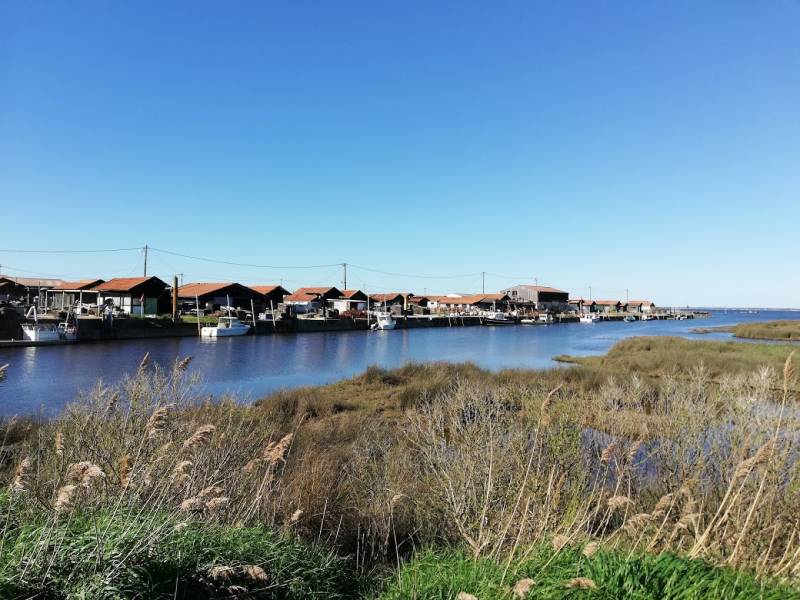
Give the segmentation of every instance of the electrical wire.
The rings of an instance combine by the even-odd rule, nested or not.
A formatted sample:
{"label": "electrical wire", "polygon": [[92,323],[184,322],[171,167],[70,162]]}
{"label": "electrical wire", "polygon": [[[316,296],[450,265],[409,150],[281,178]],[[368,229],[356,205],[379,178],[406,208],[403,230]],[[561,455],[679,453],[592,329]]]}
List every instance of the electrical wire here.
{"label": "electrical wire", "polygon": [[301,269],[308,269],[334,267],[340,266],[344,263],[336,263],[316,265],[283,266],[277,265],[272,265],[245,263],[207,258],[184,254],[148,246],[148,250],[154,251],[189,259],[212,263],[253,268],[284,269],[288,270]]}

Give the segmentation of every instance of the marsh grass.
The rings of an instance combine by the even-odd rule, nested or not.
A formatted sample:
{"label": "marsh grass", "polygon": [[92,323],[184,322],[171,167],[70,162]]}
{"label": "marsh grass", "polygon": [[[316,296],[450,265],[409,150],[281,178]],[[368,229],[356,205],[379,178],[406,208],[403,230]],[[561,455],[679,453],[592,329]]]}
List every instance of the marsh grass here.
{"label": "marsh grass", "polygon": [[378,596],[379,600],[397,600],[411,598],[448,600],[459,595],[487,600],[595,598],[633,598],[639,600],[699,599],[708,600],[788,600],[800,597],[796,589],[773,582],[765,583],[731,569],[713,567],[701,561],[689,560],[670,553],[628,555],[624,553],[601,550],[586,558],[579,547],[567,547],[556,554],[550,547],[543,545],[534,548],[523,557],[515,559],[510,567],[488,558],[476,559],[463,551],[422,551],[390,581]]}
{"label": "marsh grass", "polygon": [[[485,372],[472,365],[410,365],[394,371],[372,368],[359,377],[328,386],[281,392],[250,406],[227,397],[213,401],[202,396],[186,359],[165,370],[145,359],[133,374],[112,387],[99,383],[51,421],[4,428],[16,437],[6,452],[0,558],[0,582],[10,589],[67,589],[82,593],[106,585],[129,591],[128,577],[171,581],[185,595],[202,583],[215,591],[237,586],[259,597],[270,597],[257,566],[269,576],[270,546],[244,556],[231,550],[248,531],[271,532],[270,541],[296,545],[299,564],[274,590],[288,589],[305,570],[336,563],[349,580],[392,565],[403,578],[404,566],[421,547],[460,548],[478,564],[497,565],[504,586],[517,576],[518,567],[546,546],[554,550],[544,562],[557,563],[571,548],[582,547],[587,560],[600,551],[648,563],[660,555],[694,556],[708,564],[736,567],[763,579],[796,582],[800,572],[800,498],[797,445],[800,438],[794,362],[747,371],[736,367],[718,374],[700,364],[679,375],[667,373],[655,380],[635,373],[591,369]],[[211,555],[174,537],[183,529],[197,536],[231,536],[232,543]],[[177,576],[168,548],[181,548],[187,579]],[[350,556],[344,564],[327,552]],[[588,590],[576,579],[571,591]],[[201,573],[218,566],[211,580]]]}

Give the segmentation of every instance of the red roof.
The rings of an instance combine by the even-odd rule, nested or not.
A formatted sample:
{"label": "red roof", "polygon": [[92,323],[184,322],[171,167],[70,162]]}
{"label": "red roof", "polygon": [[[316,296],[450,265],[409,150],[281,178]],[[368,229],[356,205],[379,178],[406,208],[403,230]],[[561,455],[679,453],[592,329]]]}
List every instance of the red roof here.
{"label": "red roof", "polygon": [[98,285],[90,289],[96,291],[127,292],[144,283],[153,280],[161,284],[167,288],[166,284],[155,276],[149,277],[119,278],[114,278]]}
{"label": "red roof", "polygon": [[177,296],[186,298],[190,297],[201,296],[226,288],[234,284],[230,282],[220,282],[216,283],[190,283],[179,287]]}
{"label": "red roof", "polygon": [[370,295],[370,299],[376,302],[382,303],[383,302],[388,302],[396,300],[399,298],[405,302],[404,294],[397,292],[393,292],[391,293],[386,293],[374,294]]}
{"label": "red roof", "polygon": [[342,297],[346,299],[349,299],[358,294],[362,294],[364,293],[360,291],[362,290],[350,289],[352,290],[343,290],[342,293]]}
{"label": "red roof", "polygon": [[631,300],[627,302],[627,306],[634,305],[647,305],[654,306],[654,303],[648,300]]}
{"label": "red roof", "polygon": [[620,304],[621,304],[621,302],[617,300],[595,300],[594,302],[599,305],[614,306]]}
{"label": "red roof", "polygon": [[304,292],[296,292],[284,297],[284,302],[309,302],[319,300],[321,295],[320,293]]}
{"label": "red roof", "polygon": [[259,285],[257,286],[248,286],[252,289],[264,295],[268,295],[274,291],[281,290],[287,295],[289,294],[288,290],[279,285]]}
{"label": "red roof", "polygon": [[585,304],[589,304],[596,303],[596,301],[592,300],[582,299],[584,298],[579,298],[577,299],[570,299],[569,302],[571,304],[576,304],[580,303]]}
{"label": "red roof", "polygon": [[53,290],[66,291],[75,291],[86,290],[95,287],[104,281],[101,279],[82,279],[84,280],[68,281],[64,281],[53,287]]}

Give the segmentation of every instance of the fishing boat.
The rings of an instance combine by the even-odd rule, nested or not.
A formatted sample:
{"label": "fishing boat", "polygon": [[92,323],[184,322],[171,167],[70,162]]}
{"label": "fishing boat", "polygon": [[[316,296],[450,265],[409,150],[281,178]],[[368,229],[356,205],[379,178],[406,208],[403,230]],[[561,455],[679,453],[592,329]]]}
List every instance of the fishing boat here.
{"label": "fishing boat", "polygon": [[201,328],[201,337],[206,337],[211,338],[237,336],[246,335],[250,330],[250,326],[243,323],[236,317],[224,316],[219,318],[217,326],[205,326]]}
{"label": "fishing boat", "polygon": [[372,330],[392,330],[396,328],[396,322],[390,312],[375,312],[376,322],[371,325]]}
{"label": "fishing boat", "polygon": [[539,323],[540,322],[535,319],[531,318],[523,318],[518,322],[522,325],[538,325]]}
{"label": "fishing boat", "polygon": [[553,323],[553,316],[548,313],[541,313],[538,318],[540,323],[550,324]]}
{"label": "fishing boat", "polygon": [[632,322],[636,321],[636,318],[631,315],[628,315],[624,317],[624,321],[627,322]]}
{"label": "fishing boat", "polygon": [[33,319],[33,323],[22,323],[21,326],[24,340],[35,342],[52,342],[61,340],[58,329],[55,324],[43,323],[39,323],[38,314],[35,306],[32,306],[26,315],[26,318]]}
{"label": "fishing boat", "polygon": [[582,323],[595,323],[600,321],[599,315],[593,314],[585,314],[580,316],[579,321]]}
{"label": "fishing boat", "polygon": [[511,325],[516,324],[514,320],[504,313],[499,311],[497,311],[486,314],[483,319],[483,325]]}

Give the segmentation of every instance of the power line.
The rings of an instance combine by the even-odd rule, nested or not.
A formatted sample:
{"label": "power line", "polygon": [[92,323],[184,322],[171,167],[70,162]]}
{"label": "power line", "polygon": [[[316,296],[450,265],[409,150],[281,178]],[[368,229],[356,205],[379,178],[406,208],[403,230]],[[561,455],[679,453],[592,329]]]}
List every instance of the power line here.
{"label": "power line", "polygon": [[245,263],[207,258],[184,254],[157,248],[150,246],[149,250],[189,259],[212,263],[254,268],[283,269],[289,270],[298,269],[308,269],[332,267],[339,267],[343,263],[338,263],[315,265],[309,265],[287,266],[259,264]]}
{"label": "power line", "polygon": [[71,254],[94,253],[109,253],[131,251],[139,251],[143,249],[140,247],[136,247],[132,248],[101,249],[85,250],[34,250],[12,249],[0,249],[0,252],[9,253],[45,254]]}
{"label": "power line", "polygon": [[432,275],[408,274],[384,271],[370,268],[350,263],[347,263],[350,267],[366,271],[390,276],[411,278],[430,279],[456,279],[461,278],[476,277],[481,275],[481,272],[456,275]]}

